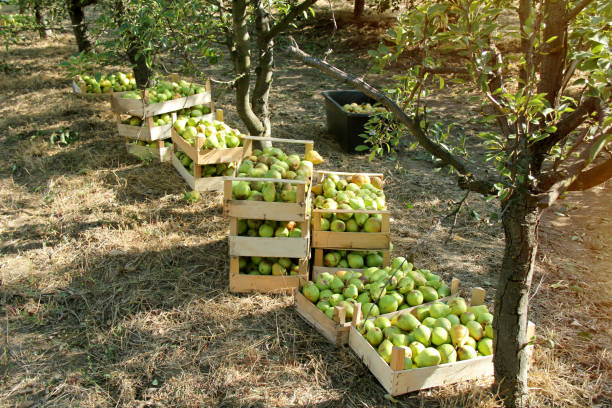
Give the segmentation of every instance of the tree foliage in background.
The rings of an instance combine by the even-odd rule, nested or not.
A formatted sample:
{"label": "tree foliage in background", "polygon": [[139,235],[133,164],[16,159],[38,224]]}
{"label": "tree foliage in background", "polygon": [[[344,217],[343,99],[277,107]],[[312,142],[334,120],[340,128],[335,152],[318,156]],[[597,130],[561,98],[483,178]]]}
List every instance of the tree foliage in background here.
{"label": "tree foliage in background", "polygon": [[[527,381],[528,356],[527,319],[530,292],[538,243],[537,232],[542,211],[550,206],[566,191],[587,189],[612,178],[612,119],[610,115],[612,79],[611,37],[612,3],[602,0],[521,0],[517,2],[485,0],[426,1],[399,16],[397,26],[389,30],[385,39],[371,54],[379,73],[408,53],[412,61],[409,68],[393,77],[397,84],[384,93],[328,64],[309,56],[294,46],[289,50],[304,62],[362,90],[388,108],[391,116],[404,127],[386,133],[383,119],[374,123],[366,141],[371,144],[371,157],[394,151],[402,135],[409,132],[424,149],[452,170],[462,188],[499,199],[505,238],[505,247],[495,299],[495,379],[507,407],[529,407]],[[483,121],[492,125],[478,135],[478,141],[487,147],[487,155],[481,160],[469,151],[470,142],[454,128],[431,119],[444,116],[426,105],[426,96],[445,88],[453,84],[448,93],[462,91],[464,98],[477,94],[472,102],[482,102]]]}

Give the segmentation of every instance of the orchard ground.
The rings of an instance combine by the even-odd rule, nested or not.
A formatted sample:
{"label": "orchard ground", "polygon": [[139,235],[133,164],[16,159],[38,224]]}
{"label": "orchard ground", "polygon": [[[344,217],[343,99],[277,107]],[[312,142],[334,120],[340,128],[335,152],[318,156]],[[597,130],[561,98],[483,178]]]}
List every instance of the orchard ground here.
{"label": "orchard ground", "polygon": [[[0,212],[1,323],[0,376],[0,407],[92,406],[221,406],[372,407],[376,406],[435,407],[498,407],[490,379],[438,388],[391,399],[349,348],[335,349],[296,315],[290,296],[236,295],[228,293],[227,222],[222,215],[220,192],[205,194],[193,205],[181,199],[188,187],[170,165],[144,162],[126,154],[123,139],[118,137],[108,102],[85,100],[71,93],[70,82],[57,66],[75,51],[73,36],[63,33],[48,41],[30,41],[0,51]],[[540,227],[541,248],[534,280],[530,318],[538,327],[530,379],[532,406],[609,406],[612,402],[612,212],[610,183],[584,193],[568,195],[545,214]],[[420,150],[409,152],[405,141],[397,161],[344,153],[326,131],[322,91],[343,87],[289,58],[280,39],[271,102],[274,136],[315,140],[316,149],[327,159],[321,169],[379,171],[385,174],[395,256],[405,255],[465,194]],[[488,302],[493,299],[503,248],[503,231],[492,215],[500,210],[477,195],[470,195],[462,211],[439,227],[415,253],[414,264],[440,274],[446,279],[460,277],[465,296],[474,285],[486,288]],[[359,75],[366,71],[368,48],[374,47],[385,27],[375,21],[355,27],[340,13],[334,39],[335,51],[327,61]],[[331,43],[315,39],[315,33],[332,25],[324,13],[295,36],[304,49],[319,56]],[[462,120],[479,115],[476,109],[450,94],[429,102],[450,118]],[[230,124],[242,128],[233,107],[233,95],[230,91],[214,95]],[[79,140],[65,147],[49,144],[50,134],[64,127],[79,133]],[[232,79],[228,62],[203,68],[204,72],[219,80]],[[471,150],[483,151],[476,137],[478,122],[465,125]],[[368,74],[368,81],[381,87],[386,79]]]}

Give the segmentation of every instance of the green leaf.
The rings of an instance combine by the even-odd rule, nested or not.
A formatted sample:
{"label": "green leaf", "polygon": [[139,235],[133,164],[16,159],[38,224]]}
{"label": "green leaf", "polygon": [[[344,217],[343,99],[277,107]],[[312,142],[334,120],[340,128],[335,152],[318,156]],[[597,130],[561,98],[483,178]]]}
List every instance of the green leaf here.
{"label": "green leaf", "polygon": [[595,142],[591,148],[589,155],[590,161],[593,161],[595,158],[607,143],[612,140],[612,133],[610,134],[609,134],[605,137],[601,137]]}
{"label": "green leaf", "polygon": [[359,152],[368,150],[369,148],[368,146],[364,145],[359,145],[355,147],[355,150]]}

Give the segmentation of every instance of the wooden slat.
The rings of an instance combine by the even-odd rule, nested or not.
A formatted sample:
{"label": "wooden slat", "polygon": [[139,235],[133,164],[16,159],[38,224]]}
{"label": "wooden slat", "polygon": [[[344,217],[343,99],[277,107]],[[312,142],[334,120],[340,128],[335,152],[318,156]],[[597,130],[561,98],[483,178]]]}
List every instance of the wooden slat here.
{"label": "wooden slat", "polygon": [[173,155],[172,153],[172,149],[168,147],[157,148],[151,148],[147,146],[142,146],[137,144],[131,143],[126,143],[126,149],[129,154],[136,156],[142,160],[158,159],[162,162],[170,162]]}
{"label": "wooden slat", "polygon": [[121,123],[118,126],[118,134],[132,139],[141,140],[149,142],[159,140],[165,140],[171,137],[172,124],[160,126],[155,126],[151,128],[146,126],[133,126]]}
{"label": "wooden slat", "polygon": [[384,250],[389,248],[390,236],[389,232],[383,233],[349,232],[318,231],[313,229],[312,247],[316,248],[335,249],[352,249],[375,250]]}
{"label": "wooden slat", "polygon": [[182,164],[178,158],[172,153],[171,162],[172,164],[181,176],[193,190],[201,192],[206,191],[222,191],[224,182],[227,177],[204,177],[196,179],[188,171]]}
{"label": "wooden slat", "polygon": [[230,256],[249,256],[272,257],[303,258],[308,256],[309,248],[309,238],[285,238],[273,237],[267,238],[259,237],[237,236],[228,236],[229,252]]}
{"label": "wooden slat", "polygon": [[391,370],[396,371],[403,370],[405,361],[405,348],[401,347],[393,346],[391,355],[390,366]]}
{"label": "wooden slat", "polygon": [[463,381],[473,380],[481,378],[488,377],[493,375],[493,356],[486,356],[473,359],[455,362],[432,367],[417,368],[409,370],[398,371],[393,374],[390,393],[394,396],[402,395],[414,391],[452,384]]}
{"label": "wooden slat", "polygon": [[279,276],[238,274],[230,277],[230,292],[235,293],[248,293],[252,292],[271,293],[291,293],[295,292],[302,282],[306,281],[307,276],[293,275],[295,276]]}
{"label": "wooden slat", "polygon": [[143,99],[133,99],[121,98],[125,92],[113,93],[111,100],[111,108],[113,112],[124,113],[140,117],[147,117],[175,111],[182,109],[191,107],[195,105],[208,103],[212,100],[210,93],[205,92],[167,101],[147,105]]}
{"label": "wooden slat", "polygon": [[481,305],[483,304],[486,296],[486,292],[483,288],[477,287],[476,287],[472,289],[472,290],[470,302],[470,305],[474,306]]}
{"label": "wooden slat", "polygon": [[343,325],[339,325],[329,318],[312,303],[303,296],[301,292],[298,289],[295,293],[295,304],[297,313],[308,323],[312,326],[331,343],[340,346],[346,344],[348,341],[348,334],[350,326],[350,322]]}
{"label": "wooden slat", "polygon": [[393,394],[392,386],[393,372],[387,364],[360,333],[357,331],[356,327],[352,326],[349,333],[349,345],[352,349],[370,370],[372,373],[378,380],[386,391]]}
{"label": "wooden slat", "polygon": [[228,200],[225,202],[226,216],[250,219],[257,219],[283,221],[303,221],[307,216],[304,203],[294,203],[268,202],[245,200]]}

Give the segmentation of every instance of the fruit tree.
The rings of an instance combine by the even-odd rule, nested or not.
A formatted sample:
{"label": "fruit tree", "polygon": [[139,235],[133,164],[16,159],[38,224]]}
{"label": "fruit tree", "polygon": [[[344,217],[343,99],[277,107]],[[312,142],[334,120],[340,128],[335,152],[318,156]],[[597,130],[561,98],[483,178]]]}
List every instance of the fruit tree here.
{"label": "fruit tree", "polygon": [[[505,248],[495,300],[495,378],[506,405],[510,407],[527,407],[527,316],[531,284],[538,245],[538,226],[542,212],[567,191],[588,189],[612,178],[612,157],[609,150],[612,137],[611,97],[612,69],[610,41],[612,3],[601,0],[542,0],[498,1],[449,0],[445,1],[427,1],[399,16],[397,26],[388,31],[386,41],[370,53],[380,71],[397,61],[407,50],[417,56],[406,71],[394,77],[398,82],[386,95],[366,83],[304,53],[295,44],[290,51],[304,62],[362,90],[385,106],[394,118],[433,156],[448,166],[462,188],[489,196],[498,196],[505,237]],[[488,149],[485,160],[478,160],[443,126],[430,120],[436,113],[422,102],[429,93],[445,87],[450,81],[469,92],[479,92],[485,119],[497,126],[479,135]],[[382,131],[368,136],[372,156],[393,150],[404,132],[397,131],[390,135]]]}

